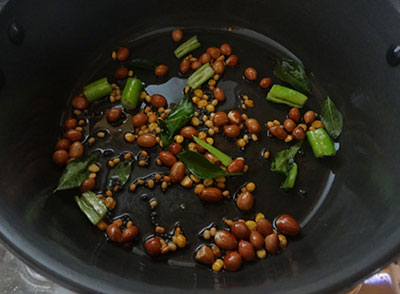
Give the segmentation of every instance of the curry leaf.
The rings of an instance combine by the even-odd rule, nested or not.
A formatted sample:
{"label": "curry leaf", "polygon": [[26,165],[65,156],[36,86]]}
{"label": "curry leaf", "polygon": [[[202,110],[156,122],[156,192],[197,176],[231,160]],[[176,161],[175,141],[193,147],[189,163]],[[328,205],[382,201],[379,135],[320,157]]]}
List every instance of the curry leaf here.
{"label": "curry leaf", "polygon": [[159,120],[160,127],[164,130],[161,134],[162,143],[164,148],[167,148],[171,143],[173,138],[190,120],[195,112],[195,108],[191,100],[188,92],[178,104],[174,107],[165,121]]}
{"label": "curry leaf", "polygon": [[321,119],[323,123],[326,130],[333,139],[337,139],[341,133],[342,132],[343,124],[343,117],[342,115],[336,106],[330,98],[328,97],[324,102],[321,107]]}
{"label": "curry leaf", "polygon": [[303,66],[299,63],[294,60],[287,58],[275,58],[275,65],[274,72],[277,77],[283,81],[287,82],[289,84],[299,91],[306,94],[311,94],[310,88],[310,84],[307,75]]}
{"label": "curry leaf", "polygon": [[109,173],[107,183],[107,189],[111,189],[112,187],[116,185],[123,186],[128,180],[130,176],[131,172],[131,167],[132,161],[130,160],[123,160],[125,161],[120,161],[117,165],[112,168]]}
{"label": "curry leaf", "polygon": [[220,177],[229,175],[228,173],[215,164],[214,164],[209,161],[202,155],[196,152],[191,151],[187,150],[179,153],[177,156],[184,164],[187,169],[193,174],[198,177],[202,179],[212,179]]}
{"label": "curry leaf", "polygon": [[197,137],[193,136],[194,141],[207,150],[212,154],[219,160],[221,161],[224,166],[228,166],[232,161],[232,158],[227,155],[213,146],[200,139]]}
{"label": "curry leaf", "polygon": [[281,184],[281,188],[286,189],[290,189],[294,187],[295,181],[297,176],[298,168],[298,167],[296,163],[293,163],[293,164],[289,172],[289,173],[283,183]]}
{"label": "curry leaf", "polygon": [[295,156],[301,147],[302,145],[302,141],[299,141],[299,142],[292,146],[288,149],[283,150],[279,152],[275,155],[271,164],[271,171],[276,172],[277,172],[286,176],[288,176],[293,165]]}
{"label": "curry leaf", "polygon": [[57,187],[54,192],[61,190],[71,189],[78,187],[87,179],[89,175],[88,166],[95,160],[99,157],[101,151],[96,151],[85,157],[79,159],[75,159],[66,166],[60,179]]}

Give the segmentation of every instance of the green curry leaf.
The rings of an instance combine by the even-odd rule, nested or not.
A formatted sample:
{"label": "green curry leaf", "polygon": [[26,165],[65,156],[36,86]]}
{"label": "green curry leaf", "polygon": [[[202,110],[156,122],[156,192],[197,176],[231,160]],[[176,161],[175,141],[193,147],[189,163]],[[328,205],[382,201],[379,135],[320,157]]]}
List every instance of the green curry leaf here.
{"label": "green curry leaf", "polygon": [[163,130],[161,134],[161,138],[164,148],[167,148],[172,142],[173,137],[189,122],[195,112],[195,108],[190,98],[190,95],[188,91],[183,98],[172,110],[169,115],[164,121],[160,120],[159,122],[160,126]]}
{"label": "green curry leaf", "polygon": [[281,80],[286,82],[299,91],[306,94],[310,94],[311,92],[310,88],[310,84],[306,73],[304,68],[301,64],[294,60],[287,58],[275,58],[275,65],[274,72],[277,77]]}
{"label": "green curry leaf", "polygon": [[128,180],[131,174],[131,170],[132,160],[123,160],[125,161],[120,161],[117,165],[112,168],[109,173],[107,183],[107,189],[111,189],[112,187],[116,185],[123,186]]}
{"label": "green curry leaf", "polygon": [[333,139],[337,139],[340,135],[342,131],[343,125],[343,117],[342,115],[336,106],[330,98],[328,97],[324,102],[321,107],[321,120],[323,123],[326,130]]}
{"label": "green curry leaf", "polygon": [[202,155],[197,152],[193,152],[188,150],[180,152],[177,156],[179,160],[183,162],[186,168],[193,174],[198,177],[202,179],[212,179],[220,177],[229,175],[228,173],[215,164],[214,164],[209,161]]}
{"label": "green curry leaf", "polygon": [[69,189],[80,187],[83,182],[87,179],[90,174],[88,170],[89,165],[99,157],[101,151],[95,151],[89,155],[81,158],[72,160],[65,168],[62,175],[60,179],[57,188],[53,191],[55,192],[60,190],[64,190]]}

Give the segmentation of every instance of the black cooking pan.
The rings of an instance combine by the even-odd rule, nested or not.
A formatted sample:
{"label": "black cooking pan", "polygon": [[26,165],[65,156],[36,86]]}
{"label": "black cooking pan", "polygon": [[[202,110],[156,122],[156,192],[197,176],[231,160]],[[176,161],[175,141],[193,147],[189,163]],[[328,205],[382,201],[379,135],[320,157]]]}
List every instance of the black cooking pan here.
{"label": "black cooking pan", "polygon": [[[232,293],[254,292],[273,293],[329,293],[341,291],[390,261],[400,250],[399,189],[399,140],[398,135],[400,100],[400,70],[387,64],[386,53],[391,45],[399,42],[400,2],[391,0],[337,1],[122,1],[21,1],[0,1],[0,123],[1,127],[0,160],[0,235],[6,244],[28,263],[48,276],[79,292],[117,293],[228,290]],[[259,163],[250,173],[260,188],[255,206],[272,218],[281,213],[291,213],[304,224],[302,237],[289,240],[289,247],[281,254],[253,264],[248,264],[236,273],[214,273],[192,262],[193,248],[200,241],[196,235],[200,228],[213,220],[220,221],[222,216],[241,217],[232,203],[202,208],[197,199],[177,187],[160,205],[164,223],[182,220],[192,245],[183,253],[153,261],[142,253],[140,244],[132,251],[106,243],[103,234],[89,223],[77,208],[70,193],[51,194],[61,172],[51,161],[54,143],[61,134],[59,124],[71,98],[89,81],[111,70],[110,51],[123,44],[135,49],[138,54],[150,54],[170,65],[170,72],[178,73],[178,63],[170,56],[175,45],[170,40],[171,27],[182,27],[188,34],[197,32],[208,45],[230,42],[243,58],[242,68],[251,63],[266,75],[272,75],[271,54],[301,58],[311,75],[316,93],[310,106],[317,109],[328,92],[344,114],[344,131],[340,139],[340,150],[335,158],[317,162],[306,152],[296,192],[286,193],[278,189],[281,178],[269,172],[268,162]],[[134,219],[146,221],[149,215],[138,196],[122,196],[117,212],[134,212]],[[283,114],[285,108],[269,104],[264,100],[265,92],[253,92],[259,106],[255,113],[266,120]],[[247,153],[256,162],[260,147],[270,142],[273,150],[283,149],[272,140],[266,138]],[[147,83],[159,84],[167,81],[148,77]],[[178,204],[186,201],[188,211],[179,210]],[[223,78],[239,80],[240,72]],[[301,188],[306,189],[307,194],[297,192]]]}

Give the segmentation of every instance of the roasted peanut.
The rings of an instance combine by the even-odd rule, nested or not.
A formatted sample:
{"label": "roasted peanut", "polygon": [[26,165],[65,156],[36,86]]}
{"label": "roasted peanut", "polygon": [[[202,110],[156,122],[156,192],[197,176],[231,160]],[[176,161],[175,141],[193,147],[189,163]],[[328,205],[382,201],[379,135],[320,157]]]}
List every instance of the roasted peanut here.
{"label": "roasted peanut", "polygon": [[169,146],[169,150],[173,155],[177,155],[182,149],[182,145],[179,143],[173,142],[175,143],[173,143]]}
{"label": "roasted peanut", "polygon": [[184,178],[185,174],[185,168],[184,164],[180,161],[178,161],[174,163],[171,168],[170,173],[171,182],[173,183],[177,183],[179,182]]}
{"label": "roasted peanut", "polygon": [[284,129],[279,126],[275,126],[275,125],[269,128],[269,132],[275,137],[281,140],[284,140],[288,135]]}
{"label": "roasted peanut", "polygon": [[232,54],[232,49],[230,45],[226,43],[220,46],[220,50],[223,55],[228,56]]}
{"label": "roasted peanut", "polygon": [[240,125],[242,121],[242,117],[238,111],[236,110],[233,110],[229,111],[227,116],[230,123],[233,124]]}
{"label": "roasted peanut", "polygon": [[217,88],[214,88],[213,92],[214,96],[217,101],[221,102],[225,100],[225,95],[224,91],[220,88],[216,87]]}
{"label": "roasted peanut", "polygon": [[83,143],[78,142],[74,142],[71,146],[69,150],[69,157],[74,158],[78,158],[82,157],[84,152],[84,148],[82,144]]}
{"label": "roasted peanut", "polygon": [[239,60],[238,61],[238,56],[233,54],[232,55],[228,57],[226,61],[226,65],[230,67],[233,67],[237,65]]}
{"label": "roasted peanut", "polygon": [[189,70],[190,68],[190,64],[191,65],[189,60],[187,59],[185,59],[181,62],[180,67],[180,72],[183,74],[187,73]]}
{"label": "roasted peanut", "polygon": [[76,119],[74,118],[69,118],[65,120],[64,125],[65,130],[67,131],[71,129],[75,129],[77,127],[78,123]]}
{"label": "roasted peanut", "polygon": [[278,234],[276,233],[272,233],[265,237],[265,247],[268,252],[272,254],[274,254],[278,252],[280,244],[279,241]]}
{"label": "roasted peanut", "polygon": [[116,70],[114,74],[115,78],[121,80],[126,78],[127,76],[128,78],[129,70],[129,69],[123,66],[121,67],[120,67]]}
{"label": "roasted peanut", "polygon": [[163,164],[169,167],[170,167],[177,162],[177,160],[175,156],[170,152],[165,151],[161,151],[159,155],[159,158]]}
{"label": "roasted peanut", "polygon": [[109,225],[108,225],[106,229],[106,232],[108,236],[112,241],[120,243],[122,240],[122,233],[118,225],[113,223]]}
{"label": "roasted peanut", "polygon": [[161,64],[156,67],[154,72],[157,77],[160,77],[165,76],[168,72],[168,66]]}
{"label": "roasted peanut", "polygon": [[198,250],[197,251],[195,257],[196,261],[200,262],[204,264],[209,265],[213,263],[215,259],[215,256],[213,252],[208,246],[204,245]]}
{"label": "roasted peanut", "polygon": [[236,251],[232,251],[227,254],[226,255],[224,259],[224,269],[228,271],[236,271],[241,267],[242,261],[241,255],[237,252]]}
{"label": "roasted peanut", "polygon": [[254,246],[255,249],[261,249],[264,245],[264,237],[259,232],[255,230],[251,230],[249,238],[250,243]]}
{"label": "roasted peanut", "polygon": [[76,109],[81,110],[81,111],[86,109],[87,108],[89,103],[88,103],[87,99],[83,96],[77,96],[73,98],[72,102],[72,106]]}
{"label": "roasted peanut", "polygon": [[237,247],[237,241],[234,235],[231,233],[225,230],[218,230],[214,238],[215,243],[221,248],[228,250],[235,250]]}
{"label": "roasted peanut", "polygon": [[57,165],[62,166],[66,164],[69,158],[68,152],[65,150],[58,150],[54,152],[53,156],[53,160]]}
{"label": "roasted peanut", "polygon": [[313,111],[307,111],[304,115],[303,117],[304,121],[306,124],[310,124],[314,121],[316,117],[316,113]]}
{"label": "roasted peanut", "polygon": [[244,158],[240,157],[234,160],[228,165],[227,170],[228,173],[237,173],[242,171],[245,163]]}
{"label": "roasted peanut", "polygon": [[219,188],[213,187],[207,187],[201,191],[199,196],[201,200],[212,203],[218,202],[222,200],[223,198],[222,192]]}
{"label": "roasted peanut", "polygon": [[238,251],[241,257],[247,261],[250,261],[254,259],[255,257],[255,251],[253,246],[250,242],[243,240],[241,240],[238,245]]}
{"label": "roasted peanut", "polygon": [[256,221],[257,225],[257,231],[261,233],[264,237],[273,233],[273,227],[271,223],[265,218],[260,218]]}
{"label": "roasted peanut", "polygon": [[214,126],[220,127],[226,125],[228,122],[228,118],[225,112],[216,112],[212,119]]}
{"label": "roasted peanut", "polygon": [[186,138],[192,139],[194,135],[195,136],[198,136],[198,132],[194,127],[190,126],[186,126],[180,130],[180,135],[181,135]]}
{"label": "roasted peanut", "polygon": [[148,120],[148,116],[144,113],[138,112],[140,113],[138,113],[132,117],[132,122],[135,128],[136,127],[141,127],[146,124]]}
{"label": "roasted peanut", "polygon": [[95,186],[95,179],[88,177],[90,178],[88,178],[81,184],[80,189],[81,192],[86,192],[92,190]]}
{"label": "roasted peanut", "polygon": [[154,106],[156,108],[166,107],[167,105],[167,101],[165,97],[161,95],[157,94],[155,94],[151,96],[151,101],[150,101],[153,107]]}
{"label": "roasted peanut", "polygon": [[259,86],[264,89],[269,88],[272,84],[272,80],[269,78],[264,78],[260,81]]}
{"label": "roasted peanut", "polygon": [[172,31],[172,40],[175,42],[180,42],[183,38],[183,33],[181,29],[176,29]]}
{"label": "roasted peanut", "polygon": [[112,108],[112,109],[108,111],[106,116],[107,116],[108,121],[112,122],[116,122],[117,121],[121,118],[122,112],[123,111],[119,108]]}
{"label": "roasted peanut", "polygon": [[64,138],[70,141],[71,142],[75,142],[81,140],[83,136],[81,131],[76,130],[74,129],[70,129],[72,130],[68,130],[64,135]]}
{"label": "roasted peanut", "polygon": [[129,56],[130,52],[128,48],[124,47],[120,47],[117,52],[116,57],[118,61],[125,61]]}
{"label": "roasted peanut", "polygon": [[225,125],[224,130],[224,134],[228,137],[232,138],[236,138],[240,134],[240,130],[239,126],[235,124],[230,124],[232,125]]}
{"label": "roasted peanut", "polygon": [[209,53],[211,55],[212,59],[217,59],[221,54],[221,52],[219,48],[214,47],[210,47],[207,49],[207,53]]}
{"label": "roasted peanut", "polygon": [[292,132],[293,139],[294,138],[298,140],[300,140],[304,139],[306,134],[304,130],[301,126],[297,126]]}
{"label": "roasted peanut", "polygon": [[242,210],[246,211],[251,209],[253,207],[254,203],[254,199],[251,193],[247,191],[243,192],[237,197],[236,204],[239,209]]}
{"label": "roasted peanut", "polygon": [[291,108],[288,115],[290,119],[291,119],[296,122],[296,123],[300,121],[300,112],[298,108]]}
{"label": "roasted peanut", "polygon": [[137,140],[138,145],[142,147],[149,148],[153,147],[157,143],[156,138],[154,135],[148,134],[143,134],[138,137]]}
{"label": "roasted peanut", "polygon": [[138,228],[134,225],[127,227],[122,233],[122,242],[128,242],[135,238],[139,233],[139,232]]}
{"label": "roasted peanut", "polygon": [[236,221],[232,223],[230,227],[231,228],[231,232],[234,234],[237,239],[245,239],[247,240],[250,234],[250,230],[249,229],[244,222]]}
{"label": "roasted peanut", "polygon": [[67,151],[69,150],[71,145],[70,141],[69,141],[66,139],[60,139],[56,144],[55,148],[57,149],[55,150],[67,150]]}
{"label": "roasted peanut", "polygon": [[244,75],[248,80],[253,81],[257,79],[257,72],[253,67],[249,67],[245,69]]}
{"label": "roasted peanut", "polygon": [[248,118],[250,119],[246,119],[245,124],[250,133],[254,134],[258,134],[261,130],[260,124],[259,124],[257,120],[253,118]]}
{"label": "roasted peanut", "polygon": [[148,255],[152,256],[156,256],[160,254],[161,254],[161,248],[162,246],[160,241],[158,237],[153,237],[145,241],[145,248]]}
{"label": "roasted peanut", "polygon": [[276,222],[276,225],[280,232],[287,235],[294,236],[301,232],[301,228],[297,221],[292,217],[291,216],[286,214],[279,217]]}
{"label": "roasted peanut", "polygon": [[211,55],[210,54],[206,52],[207,53],[203,53],[199,58],[199,61],[203,64],[209,63],[212,59]]}

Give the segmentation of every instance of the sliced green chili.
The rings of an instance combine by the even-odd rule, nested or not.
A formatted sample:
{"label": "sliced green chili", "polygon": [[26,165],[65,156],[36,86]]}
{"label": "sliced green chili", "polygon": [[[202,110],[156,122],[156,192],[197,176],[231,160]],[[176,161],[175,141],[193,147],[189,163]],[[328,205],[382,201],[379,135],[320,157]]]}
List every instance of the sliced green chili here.
{"label": "sliced green chili", "polygon": [[107,78],[102,78],[98,80],[91,83],[84,87],[84,91],[83,92],[85,96],[89,102],[92,102],[108,95],[112,92],[112,89],[110,84],[108,83]]}
{"label": "sliced green chili", "polygon": [[142,89],[142,81],[136,78],[128,78],[128,79],[124,88],[122,94],[121,102],[125,109],[130,110],[135,109],[138,105],[140,101],[140,97]]}
{"label": "sliced green chili", "polygon": [[308,99],[305,95],[299,92],[289,88],[279,85],[273,85],[267,96],[267,100],[277,103],[285,104],[292,107],[302,108],[304,104]]}
{"label": "sliced green chili", "polygon": [[201,45],[198,40],[196,35],[195,35],[183,43],[178,47],[175,49],[174,53],[177,58],[180,58],[193,51],[201,46]]}
{"label": "sliced green chili", "polygon": [[213,146],[207,143],[195,136],[193,136],[194,141],[207,150],[212,154],[219,160],[220,160],[223,165],[226,166],[227,166],[233,161],[232,158],[227,155]]}
{"label": "sliced green chili", "polygon": [[205,82],[211,78],[215,73],[215,72],[212,68],[209,63],[207,63],[203,65],[191,75],[187,81],[187,85],[194,89],[198,88],[200,86]]}
{"label": "sliced green chili", "polygon": [[334,145],[328,134],[323,128],[320,128],[315,130],[309,131],[307,131],[307,138],[312,148],[315,157],[320,158],[326,156],[331,156],[335,155],[336,151],[334,147]]}
{"label": "sliced green chili", "polygon": [[81,197],[77,196],[75,196],[75,200],[77,203],[82,212],[86,213],[85,214],[91,222],[95,225],[104,217],[107,211],[107,208],[103,202],[98,198],[96,194],[90,191],[88,192],[83,193]]}
{"label": "sliced green chili", "polygon": [[281,185],[281,188],[285,189],[289,189],[293,188],[295,183],[298,171],[298,165],[295,163],[294,162],[285,180]]}

